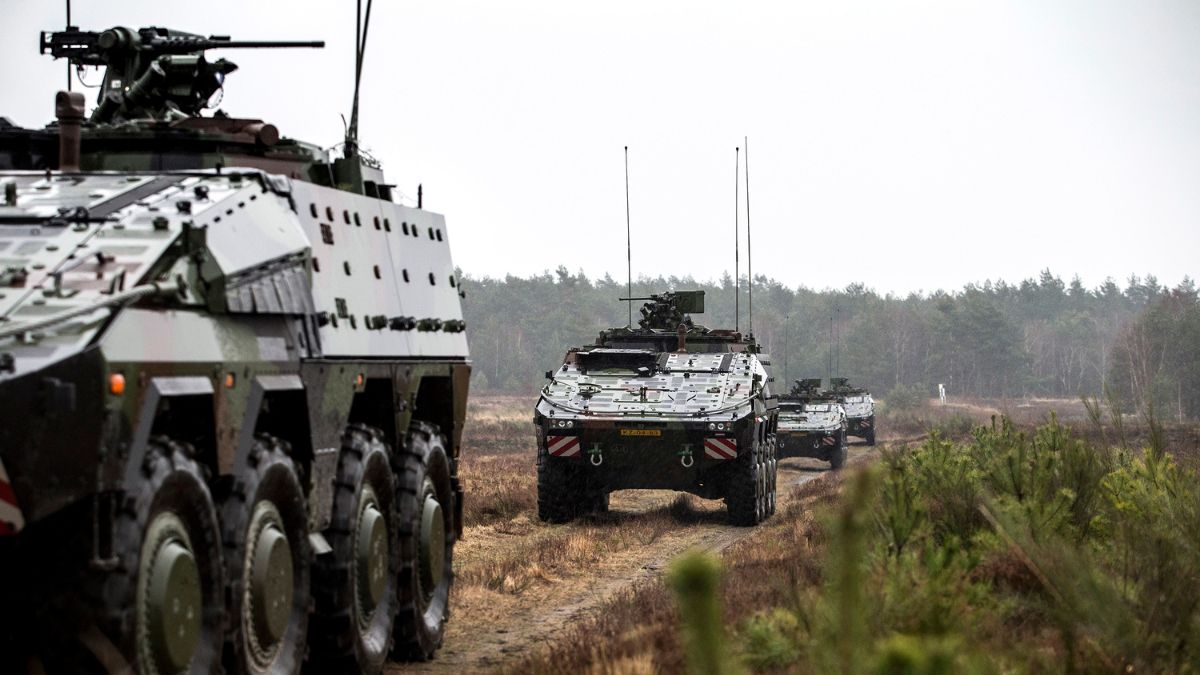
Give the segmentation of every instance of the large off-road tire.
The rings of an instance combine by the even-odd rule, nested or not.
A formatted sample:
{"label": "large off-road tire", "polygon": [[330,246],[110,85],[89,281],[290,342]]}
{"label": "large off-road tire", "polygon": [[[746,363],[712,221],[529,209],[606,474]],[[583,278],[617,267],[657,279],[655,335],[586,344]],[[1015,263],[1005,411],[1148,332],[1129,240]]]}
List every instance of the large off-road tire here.
{"label": "large off-road tire", "polygon": [[[538,484],[538,514],[540,520],[550,523],[566,523],[577,517],[583,510],[579,502],[581,497],[582,487],[578,478],[577,460],[551,458],[543,448],[539,453],[537,466]],[[606,493],[603,500],[603,510],[607,510],[608,501]]]}
{"label": "large off-road tire", "polygon": [[414,660],[429,660],[442,644],[445,624],[449,616],[448,599],[453,580],[452,557],[455,535],[453,516],[455,512],[451,466],[445,447],[445,439],[435,425],[415,421],[409,432],[407,446],[398,453],[397,493],[399,506],[398,529],[401,567],[398,582],[399,611],[396,617],[394,653],[399,657]]}
{"label": "large off-road tire", "polygon": [[603,514],[608,513],[610,504],[609,493],[605,490],[601,488],[591,488],[587,494],[588,496],[587,505],[589,513],[596,514]]}
{"label": "large off-road tire", "polygon": [[398,606],[397,583],[400,572],[400,552],[397,523],[397,503],[389,449],[380,431],[361,425],[352,425],[344,431],[334,487],[332,520],[324,535],[333,551],[316,558],[313,569],[313,591],[315,606],[310,631],[312,669],[321,673],[379,673],[391,652],[395,618]]}
{"label": "large off-road tire", "polygon": [[839,433],[837,442],[833,450],[831,450],[829,459],[831,470],[839,470],[844,466],[847,456],[847,446],[848,444],[846,431],[842,429]]}
{"label": "large off-road tire", "polygon": [[128,664],[138,673],[149,675],[184,672],[197,673],[220,673],[221,643],[225,627],[224,574],[217,514],[199,466],[192,459],[191,446],[158,436],[150,441],[140,478],[126,487],[126,495],[115,516],[113,545],[117,561],[115,569],[105,573],[98,588],[98,626]]}
{"label": "large off-road tire", "polygon": [[765,464],[762,460],[763,448],[761,444],[755,442],[751,449],[732,460],[725,499],[730,523],[739,526],[754,526],[764,518],[765,496]]}
{"label": "large off-road tire", "polygon": [[308,536],[305,498],[286,442],[264,435],[257,438],[249,454],[247,465],[238,471],[229,492],[220,502],[228,584],[228,613],[230,630],[226,640],[225,663],[227,671],[236,675],[282,675],[299,672],[306,655],[311,591],[311,551]]}
{"label": "large off-road tire", "polygon": [[876,434],[873,424],[871,429],[866,435],[866,441],[868,446],[876,446]]}

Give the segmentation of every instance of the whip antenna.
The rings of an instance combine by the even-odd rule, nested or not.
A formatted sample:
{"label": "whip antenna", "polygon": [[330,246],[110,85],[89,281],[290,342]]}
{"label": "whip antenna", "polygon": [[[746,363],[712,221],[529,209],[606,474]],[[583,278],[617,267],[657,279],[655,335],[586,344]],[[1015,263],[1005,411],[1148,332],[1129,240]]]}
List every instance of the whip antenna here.
{"label": "whip antenna", "polygon": [[840,307],[835,304],[835,314],[838,320],[836,323],[835,342],[835,363],[834,370],[835,376],[840,376]]}
{"label": "whip antenna", "polygon": [[740,237],[739,222],[740,164],[740,148],[735,147],[735,273],[734,277],[735,281],[735,332],[739,332],[740,308],[740,273],[739,250]]}
{"label": "whip antenna", "polygon": [[[71,72],[72,64],[69,58],[66,65],[67,77],[67,91],[69,92],[73,91],[72,86],[72,74]],[[71,30],[71,0],[66,0],[66,29]]]}
{"label": "whip antenna", "polygon": [[629,327],[632,328],[632,285],[631,262],[631,238],[630,215],[629,184],[628,157],[628,146],[624,146],[626,212],[627,220],[627,292],[629,316]]}
{"label": "whip antenna", "polygon": [[828,346],[828,356],[827,377],[830,381],[830,385],[832,388],[833,366],[833,341],[834,319],[832,311],[830,317],[829,337]]}
{"label": "whip antenna", "polygon": [[358,120],[360,84],[372,5],[372,0],[368,0],[364,19],[361,0],[358,0],[356,15],[356,50],[354,91],[351,115],[345,138],[345,152],[348,156],[357,154],[358,148]]}
{"label": "whip antenna", "polygon": [[788,360],[789,344],[790,314],[785,314],[785,339],[784,362],[784,378],[785,386],[790,382],[788,375]]}
{"label": "whip antenna", "polygon": [[746,201],[747,217],[747,237],[749,298],[748,296],[749,335],[753,335],[753,292],[752,253],[751,226],[750,215],[750,190],[748,160],[748,137],[744,137],[744,145],[747,149],[747,153],[745,158],[746,172],[746,189],[747,197]]}

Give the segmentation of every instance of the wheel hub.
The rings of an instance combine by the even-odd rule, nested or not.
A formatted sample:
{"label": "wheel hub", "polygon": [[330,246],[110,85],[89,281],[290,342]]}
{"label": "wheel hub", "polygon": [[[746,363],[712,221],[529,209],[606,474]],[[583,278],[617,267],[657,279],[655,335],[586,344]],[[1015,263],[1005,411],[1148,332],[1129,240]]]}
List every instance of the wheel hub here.
{"label": "wheel hub", "polygon": [[256,661],[262,663],[270,662],[287,629],[293,607],[293,556],[279,513],[273,504],[263,501],[256,505],[250,528],[251,535],[247,544],[245,607],[249,617],[251,650]]}
{"label": "wheel hub", "polygon": [[380,511],[373,494],[368,491],[362,498],[363,505],[359,515],[356,542],[357,572],[356,585],[359,608],[359,622],[368,623],[375,609],[382,600],[387,586],[387,579],[389,552],[388,536],[386,519]]}
{"label": "wheel hub", "polygon": [[192,552],[185,524],[174,514],[169,512],[158,515],[148,528],[144,552],[139,579],[139,636],[143,641],[139,652],[148,646],[152,663],[147,671],[179,672],[187,668],[199,642],[202,620],[202,597],[199,568]]}
{"label": "wheel hub", "polygon": [[434,591],[441,582],[444,572],[444,546],[445,538],[444,523],[441,506],[435,497],[427,494],[422,509],[421,532],[420,544],[421,548],[420,566],[422,586],[427,597],[431,597]]}

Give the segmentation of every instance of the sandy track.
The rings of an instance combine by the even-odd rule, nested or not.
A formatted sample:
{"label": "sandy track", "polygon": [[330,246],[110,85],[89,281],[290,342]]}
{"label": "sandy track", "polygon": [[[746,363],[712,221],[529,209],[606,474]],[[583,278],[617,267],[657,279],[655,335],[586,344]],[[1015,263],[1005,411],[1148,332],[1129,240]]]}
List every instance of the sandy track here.
{"label": "sandy track", "polygon": [[[509,593],[459,585],[451,601],[452,614],[444,645],[432,663],[389,665],[388,673],[477,672],[513,665],[553,641],[561,629],[594,615],[611,599],[659,576],[671,559],[692,548],[719,553],[755,532],[755,528],[728,526],[722,502],[697,500],[701,510],[683,522],[666,522],[663,531],[652,533],[648,540],[609,555],[594,564],[579,568],[559,569],[518,593]],[[535,549],[550,532],[554,537],[598,526],[594,523],[574,523],[550,528],[538,526],[474,528],[456,548],[455,566],[461,574],[489,559]],[[616,516],[605,525],[615,527],[637,526],[639,520],[660,519],[679,493],[664,491],[627,491],[613,494],[610,509]],[[778,481],[779,512],[784,509],[795,487],[825,475],[827,464],[805,459],[789,459],[780,463]],[[864,446],[851,446],[850,462],[866,461],[877,454]]]}

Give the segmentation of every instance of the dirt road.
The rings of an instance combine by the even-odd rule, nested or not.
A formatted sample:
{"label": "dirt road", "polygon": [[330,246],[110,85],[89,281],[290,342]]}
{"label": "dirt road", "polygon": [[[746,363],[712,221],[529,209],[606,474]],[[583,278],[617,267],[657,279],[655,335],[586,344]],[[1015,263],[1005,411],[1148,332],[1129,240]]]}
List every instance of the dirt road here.
{"label": "dirt road", "polygon": [[[608,518],[552,527],[530,522],[528,515],[500,525],[470,528],[456,549],[455,567],[460,578],[451,601],[452,614],[443,648],[432,663],[391,665],[387,673],[484,672],[513,664],[554,640],[558,630],[583,620],[603,608],[608,600],[659,576],[670,560],[688,549],[697,548],[718,553],[753,533],[755,529],[728,526],[723,503],[689,498],[681,502],[678,493],[662,491],[628,491],[613,494]],[[778,481],[781,512],[794,487],[815,479],[826,472],[827,463],[791,458],[780,463]],[[851,446],[850,462],[865,461],[876,453],[864,446]]]}

